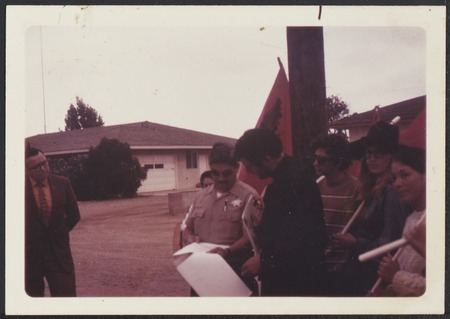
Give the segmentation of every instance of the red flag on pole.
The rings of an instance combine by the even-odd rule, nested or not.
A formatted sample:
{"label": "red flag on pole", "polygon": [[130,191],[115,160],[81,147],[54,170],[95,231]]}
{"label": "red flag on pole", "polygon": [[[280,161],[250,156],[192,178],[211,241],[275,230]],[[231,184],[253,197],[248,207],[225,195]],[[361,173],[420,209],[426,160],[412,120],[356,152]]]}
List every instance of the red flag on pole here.
{"label": "red flag on pole", "polygon": [[426,112],[425,107],[420,114],[415,118],[407,128],[400,133],[399,142],[406,145],[411,146],[423,148],[425,151],[426,147],[426,133],[425,135],[426,127]]}
{"label": "red flag on pole", "polygon": [[371,124],[372,125],[376,123],[381,120],[380,108],[378,105],[374,107],[373,112],[374,112]]}
{"label": "red flag on pole", "polygon": [[[278,58],[280,69],[256,125],[256,128],[263,128],[268,129],[276,133],[280,138],[282,142],[284,151],[287,155],[292,155],[292,135],[291,112],[289,89],[289,83],[283,66],[280,59]],[[270,178],[262,180],[253,174],[246,172],[245,167],[241,166],[238,176],[239,179],[253,187],[260,193],[271,182]]]}

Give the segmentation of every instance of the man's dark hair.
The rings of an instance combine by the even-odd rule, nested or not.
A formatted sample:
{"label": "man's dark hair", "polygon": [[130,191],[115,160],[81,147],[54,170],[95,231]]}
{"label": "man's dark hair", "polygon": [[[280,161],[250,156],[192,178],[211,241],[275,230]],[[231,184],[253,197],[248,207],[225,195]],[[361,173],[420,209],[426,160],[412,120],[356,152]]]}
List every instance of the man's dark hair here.
{"label": "man's dark hair", "polygon": [[27,143],[25,151],[25,157],[26,159],[30,157],[38,155],[40,153],[45,154],[40,149],[32,147],[31,146],[29,143]]}
{"label": "man's dark hair", "polygon": [[231,144],[220,142],[214,144],[212,149],[209,155],[209,164],[220,163],[225,163],[230,165],[235,166],[238,164],[234,157],[233,156],[233,147]]}
{"label": "man's dark hair", "polygon": [[235,146],[235,156],[236,160],[246,159],[250,162],[257,163],[264,159],[267,155],[271,158],[278,158],[282,154],[283,148],[281,140],[276,134],[269,130],[260,128],[248,130],[240,137]]}
{"label": "man's dark hair", "polygon": [[317,139],[313,142],[311,147],[311,151],[314,152],[319,148],[323,148],[328,154],[333,162],[339,169],[343,171],[348,169],[351,165],[352,161],[350,152],[349,143],[345,136],[341,134],[329,134],[331,135],[322,136]]}

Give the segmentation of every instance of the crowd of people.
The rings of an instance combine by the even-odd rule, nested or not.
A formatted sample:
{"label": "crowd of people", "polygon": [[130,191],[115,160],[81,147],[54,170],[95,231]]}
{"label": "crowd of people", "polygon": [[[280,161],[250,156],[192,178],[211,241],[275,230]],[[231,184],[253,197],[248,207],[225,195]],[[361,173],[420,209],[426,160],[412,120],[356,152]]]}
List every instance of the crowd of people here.
{"label": "crowd of people", "polygon": [[[233,146],[225,143],[215,143],[209,155],[210,170],[200,176],[201,187],[181,227],[183,246],[199,241],[220,245],[209,252],[219,254],[248,287],[252,296],[421,296],[425,290],[425,226],[426,190],[425,153],[424,149],[399,145],[399,127],[380,121],[371,126],[367,135],[351,143],[341,134],[329,134],[312,142],[310,159],[318,179],[314,180],[299,161],[284,153],[281,139],[271,131],[257,128],[246,131]],[[26,219],[25,274],[26,292],[31,296],[44,296],[44,277],[48,282],[52,296],[76,296],[74,267],[69,244],[69,233],[80,219],[77,203],[68,180],[50,173],[46,157],[42,151],[29,147],[26,151]],[[273,180],[261,194],[237,178],[240,165],[245,166],[247,172],[263,179],[269,177]],[[359,261],[360,255],[400,239],[405,238],[405,245],[364,262]],[[359,174],[353,177],[349,170],[353,161],[359,161]],[[244,216],[245,207],[253,205],[252,216]],[[192,288],[191,296],[199,295]]]}
{"label": "crowd of people", "polygon": [[[273,132],[263,129],[250,129],[240,137],[234,147],[218,143],[211,150],[210,161],[213,183],[199,193],[194,203],[194,208],[187,218],[187,227],[183,233],[186,245],[195,240],[230,246],[226,249],[220,248],[210,251],[221,255],[256,295],[270,296],[419,296],[425,292],[425,206],[425,150],[399,144],[399,130],[397,126],[380,121],[370,127],[368,134],[360,139],[350,143],[341,134],[330,134],[313,141],[311,147],[311,160],[318,179],[314,181],[298,161],[284,153],[281,141]],[[256,175],[262,179],[269,177],[273,180],[264,191],[262,197],[237,179],[238,162],[245,166],[247,172]],[[358,259],[360,255],[393,242],[401,238],[407,239],[405,246],[363,262]],[[250,230],[242,220],[242,213],[250,195],[262,204]],[[348,170],[354,161],[359,161],[359,174],[353,177]],[[230,213],[226,209],[229,202],[238,203]],[[257,244],[250,245],[249,236],[255,236]],[[255,290],[255,277],[260,284],[259,292]],[[217,161],[219,149],[223,158]],[[246,189],[240,194],[238,189]]]}

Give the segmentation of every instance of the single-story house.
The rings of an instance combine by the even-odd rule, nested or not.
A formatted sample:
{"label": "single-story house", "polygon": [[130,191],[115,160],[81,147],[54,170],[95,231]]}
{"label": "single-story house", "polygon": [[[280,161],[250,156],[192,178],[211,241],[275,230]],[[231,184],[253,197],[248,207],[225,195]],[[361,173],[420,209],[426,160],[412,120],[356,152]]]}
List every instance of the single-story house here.
{"label": "single-story house", "polygon": [[104,137],[128,143],[134,155],[139,161],[142,167],[147,170],[147,179],[143,181],[138,193],[166,190],[179,190],[193,188],[198,184],[200,174],[204,171],[209,169],[208,156],[213,144],[217,142],[226,142],[235,145],[236,139],[185,129],[144,121],[144,122],[99,127],[31,136],[26,139],[32,146],[40,149],[49,157],[86,156],[90,147],[96,147]]}
{"label": "single-story house", "polygon": [[[379,108],[380,119],[389,122],[397,116],[401,118],[397,124],[401,133],[403,131],[426,109],[426,95],[425,95],[385,106]],[[354,141],[366,135],[373,121],[375,114],[373,110],[361,113],[356,113],[350,116],[341,119],[329,124],[328,127],[334,129],[346,131],[350,141]]]}

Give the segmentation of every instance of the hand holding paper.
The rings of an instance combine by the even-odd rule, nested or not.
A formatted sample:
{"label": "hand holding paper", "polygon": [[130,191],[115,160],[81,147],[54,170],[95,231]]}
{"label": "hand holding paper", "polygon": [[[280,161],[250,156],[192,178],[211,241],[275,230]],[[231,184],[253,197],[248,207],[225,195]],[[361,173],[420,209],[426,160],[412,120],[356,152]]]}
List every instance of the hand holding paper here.
{"label": "hand holding paper", "polygon": [[217,248],[225,249],[229,247],[225,245],[217,245],[209,243],[192,243],[173,254],[175,258],[175,264],[178,271],[189,284],[197,292],[199,296],[250,296],[252,292],[248,288],[220,255],[215,253],[207,253],[211,250]]}

